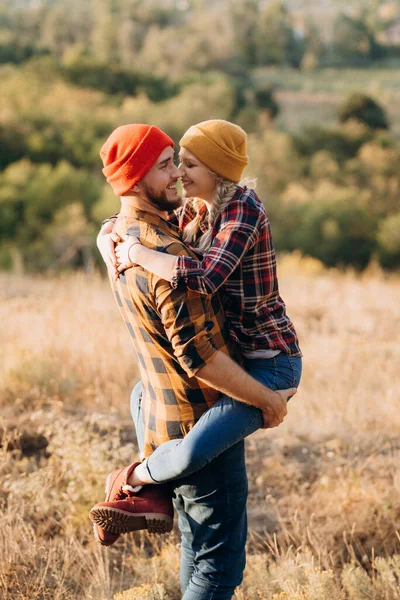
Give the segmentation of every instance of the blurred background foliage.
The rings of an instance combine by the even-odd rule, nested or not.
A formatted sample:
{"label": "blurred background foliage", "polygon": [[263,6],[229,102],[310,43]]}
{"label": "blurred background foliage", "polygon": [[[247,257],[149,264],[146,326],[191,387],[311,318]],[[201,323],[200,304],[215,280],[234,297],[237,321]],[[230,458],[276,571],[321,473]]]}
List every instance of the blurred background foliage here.
{"label": "blurred background foliage", "polygon": [[117,209],[119,203],[103,180],[98,149],[114,127],[128,122],[146,122],[158,125],[177,141],[190,124],[211,118],[232,119],[248,131],[250,163],[245,175],[258,177],[257,191],[265,204],[278,252],[299,249],[331,266],[352,266],[361,270],[374,260],[389,270],[400,266],[400,1],[363,0],[355,1],[165,0],[0,0],[0,268],[31,271],[81,267],[90,270],[100,260],[95,248],[95,235],[102,220]]}

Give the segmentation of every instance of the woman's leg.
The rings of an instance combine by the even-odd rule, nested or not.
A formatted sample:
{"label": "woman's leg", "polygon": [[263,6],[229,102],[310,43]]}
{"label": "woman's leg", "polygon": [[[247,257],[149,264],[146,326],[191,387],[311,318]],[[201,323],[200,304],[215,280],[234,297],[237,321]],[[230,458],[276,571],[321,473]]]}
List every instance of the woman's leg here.
{"label": "woman's leg", "polygon": [[[169,441],[161,445],[142,465],[149,481],[156,483],[162,483],[188,475],[199,470],[229,447],[235,444],[260,428],[263,424],[262,412],[256,408],[236,401],[224,395],[216,404],[203,414],[191,431],[182,439]],[[301,359],[290,357],[284,354],[280,354],[270,359],[262,359],[248,360],[246,364],[246,370],[256,379],[271,389],[284,389],[298,386],[301,374]]]}
{"label": "woman's leg", "polygon": [[263,415],[259,409],[236,401],[226,396],[222,396],[219,401],[203,414],[191,431],[182,439],[169,441],[161,445],[144,463],[151,481],[155,483],[163,483],[172,479],[181,478],[199,470],[225,450],[261,427],[263,423]]}

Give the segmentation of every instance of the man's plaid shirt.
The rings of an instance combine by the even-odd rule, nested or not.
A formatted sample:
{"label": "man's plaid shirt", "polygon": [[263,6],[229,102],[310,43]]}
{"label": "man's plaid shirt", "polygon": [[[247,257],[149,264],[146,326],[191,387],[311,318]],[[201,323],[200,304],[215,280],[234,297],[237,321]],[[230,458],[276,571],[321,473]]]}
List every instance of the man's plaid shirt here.
{"label": "man's plaid shirt", "polygon": [[[142,402],[145,436],[144,456],[149,456],[156,447],[169,440],[183,437],[201,416],[219,398],[219,393],[194,377],[197,371],[211,359],[218,350],[229,352],[226,341],[230,339],[218,294],[212,296],[200,295],[188,289],[173,289],[169,283],[135,265],[121,274],[117,282],[110,278],[118,306],[132,338],[141,375],[143,395]],[[152,213],[141,211],[129,206],[123,206],[114,225],[114,231],[120,235],[129,234],[137,236],[146,247],[176,255],[195,256],[182,243],[179,229],[173,224]]]}
{"label": "man's plaid shirt", "polygon": [[[260,349],[279,350],[293,356],[302,356],[293,324],[286,314],[285,304],[279,294],[276,266],[276,257],[271,235],[270,225],[263,204],[252,189],[240,188],[215,221],[212,232],[212,245],[202,259],[179,255],[175,268],[172,286],[179,288],[182,281],[186,287],[201,294],[211,294],[220,290],[227,320],[229,324],[231,338],[237,343],[244,354]],[[188,199],[181,210],[176,214],[181,232],[196,215],[193,205],[193,200]],[[198,236],[208,229],[207,212],[204,206],[204,217]]]}

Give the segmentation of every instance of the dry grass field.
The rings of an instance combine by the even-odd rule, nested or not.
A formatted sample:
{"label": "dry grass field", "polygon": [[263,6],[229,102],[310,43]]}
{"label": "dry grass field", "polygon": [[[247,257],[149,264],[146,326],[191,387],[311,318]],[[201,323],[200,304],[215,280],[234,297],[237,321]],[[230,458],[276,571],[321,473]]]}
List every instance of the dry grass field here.
{"label": "dry grass field", "polygon": [[[237,600],[391,600],[400,599],[400,278],[372,269],[362,275],[323,270],[318,263],[293,256],[280,260],[281,291],[300,335],[304,358],[304,375],[300,391],[290,402],[289,414],[282,427],[257,433],[247,441],[247,458],[250,483],[248,560],[244,583],[236,594]],[[1,274],[0,279],[1,358],[0,371],[0,600],[178,600],[179,539],[176,529],[170,537],[149,538],[145,532],[122,537],[111,549],[101,548],[94,542],[87,513],[92,504],[103,496],[104,476],[112,469],[135,458],[137,451],[128,408],[129,390],[138,377],[130,342],[105,279],[76,273],[54,279]]]}

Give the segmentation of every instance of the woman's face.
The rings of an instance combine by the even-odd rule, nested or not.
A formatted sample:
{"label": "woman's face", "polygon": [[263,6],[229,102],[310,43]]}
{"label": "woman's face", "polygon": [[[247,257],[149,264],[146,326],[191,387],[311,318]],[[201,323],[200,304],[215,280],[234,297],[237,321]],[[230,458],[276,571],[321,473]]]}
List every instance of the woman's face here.
{"label": "woman's face", "polygon": [[193,154],[185,148],[181,148],[179,154],[180,163],[179,167],[181,174],[184,193],[185,197],[196,197],[212,203],[215,196],[217,181],[215,176],[209,170],[207,166],[203,163]]}

